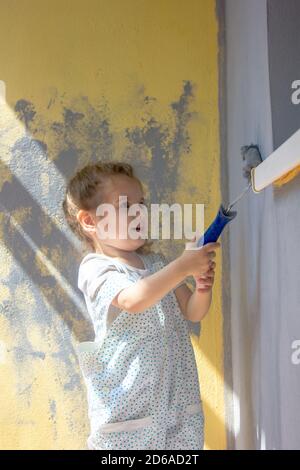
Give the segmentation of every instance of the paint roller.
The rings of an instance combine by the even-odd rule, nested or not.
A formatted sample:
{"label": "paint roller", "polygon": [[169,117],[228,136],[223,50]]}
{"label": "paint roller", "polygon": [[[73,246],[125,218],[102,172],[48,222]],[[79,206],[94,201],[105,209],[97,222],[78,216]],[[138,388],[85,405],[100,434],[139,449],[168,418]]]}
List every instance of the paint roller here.
{"label": "paint roller", "polygon": [[267,158],[263,162],[258,146],[253,144],[241,147],[241,155],[246,164],[243,168],[243,175],[248,181],[248,185],[236,199],[226,207],[221,204],[216,217],[204,234],[199,239],[196,244],[199,247],[208,243],[217,241],[226,225],[236,217],[237,212],[230,209],[252,188],[254,193],[259,193],[272,183],[275,188],[279,188],[288,182],[300,173],[300,128]]}

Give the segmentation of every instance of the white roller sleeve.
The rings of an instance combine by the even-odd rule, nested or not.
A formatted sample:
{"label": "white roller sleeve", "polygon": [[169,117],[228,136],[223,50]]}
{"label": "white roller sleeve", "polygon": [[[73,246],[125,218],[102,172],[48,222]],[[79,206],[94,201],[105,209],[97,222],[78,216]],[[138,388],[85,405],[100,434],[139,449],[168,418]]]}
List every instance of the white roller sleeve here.
{"label": "white roller sleeve", "polygon": [[260,191],[291,170],[300,164],[300,128],[287,140],[259,165],[251,170],[251,178],[252,188],[255,193]]}

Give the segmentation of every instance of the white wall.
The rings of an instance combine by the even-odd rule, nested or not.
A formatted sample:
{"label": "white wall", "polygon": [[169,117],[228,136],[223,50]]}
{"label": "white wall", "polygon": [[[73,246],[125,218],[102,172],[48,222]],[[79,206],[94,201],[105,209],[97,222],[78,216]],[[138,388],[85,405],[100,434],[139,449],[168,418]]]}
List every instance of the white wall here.
{"label": "white wall", "polygon": [[[300,187],[299,176],[276,194],[271,186],[259,194],[249,193],[235,206],[239,214],[229,227],[230,248],[231,320],[235,447],[239,449],[263,449],[300,448],[300,365],[291,364],[292,342],[300,336]],[[259,145],[264,159],[273,151],[273,143],[268,58],[267,6],[265,0],[226,0],[226,74],[227,116],[226,148],[229,182],[229,199],[233,200],[247,184],[242,175],[243,162],[240,153],[240,146],[252,143]]]}

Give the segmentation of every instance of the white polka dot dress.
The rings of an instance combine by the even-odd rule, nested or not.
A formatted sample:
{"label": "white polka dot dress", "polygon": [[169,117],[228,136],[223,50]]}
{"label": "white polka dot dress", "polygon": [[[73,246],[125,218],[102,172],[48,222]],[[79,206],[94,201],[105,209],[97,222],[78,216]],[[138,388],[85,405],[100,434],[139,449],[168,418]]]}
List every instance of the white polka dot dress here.
{"label": "white polka dot dress", "polygon": [[80,342],[77,346],[77,354],[87,390],[88,411],[91,429],[87,442],[88,449],[116,450],[202,450],[204,437],[204,419],[197,368],[189,331],[189,322],[183,317],[173,289],[155,305],[139,313],[130,313],[111,305],[112,299],[124,288],[130,286],[142,277],[152,274],[166,265],[166,258],[160,253],[152,253],[140,256],[146,269],[135,268],[102,254],[92,253],[85,256],[80,264],[78,276],[78,287],[82,290],[95,330],[95,341]]}

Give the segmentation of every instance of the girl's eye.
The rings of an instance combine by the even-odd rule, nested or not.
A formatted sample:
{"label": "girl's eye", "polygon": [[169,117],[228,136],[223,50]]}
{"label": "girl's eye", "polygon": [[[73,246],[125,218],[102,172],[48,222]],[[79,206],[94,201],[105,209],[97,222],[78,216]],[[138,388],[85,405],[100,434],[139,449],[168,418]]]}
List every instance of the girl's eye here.
{"label": "girl's eye", "polygon": [[[124,202],[120,204],[119,207],[120,208],[125,208],[129,209],[130,207],[130,206],[129,202],[125,203],[127,202]],[[147,202],[146,201],[142,201],[138,204],[142,206],[147,206]]]}

